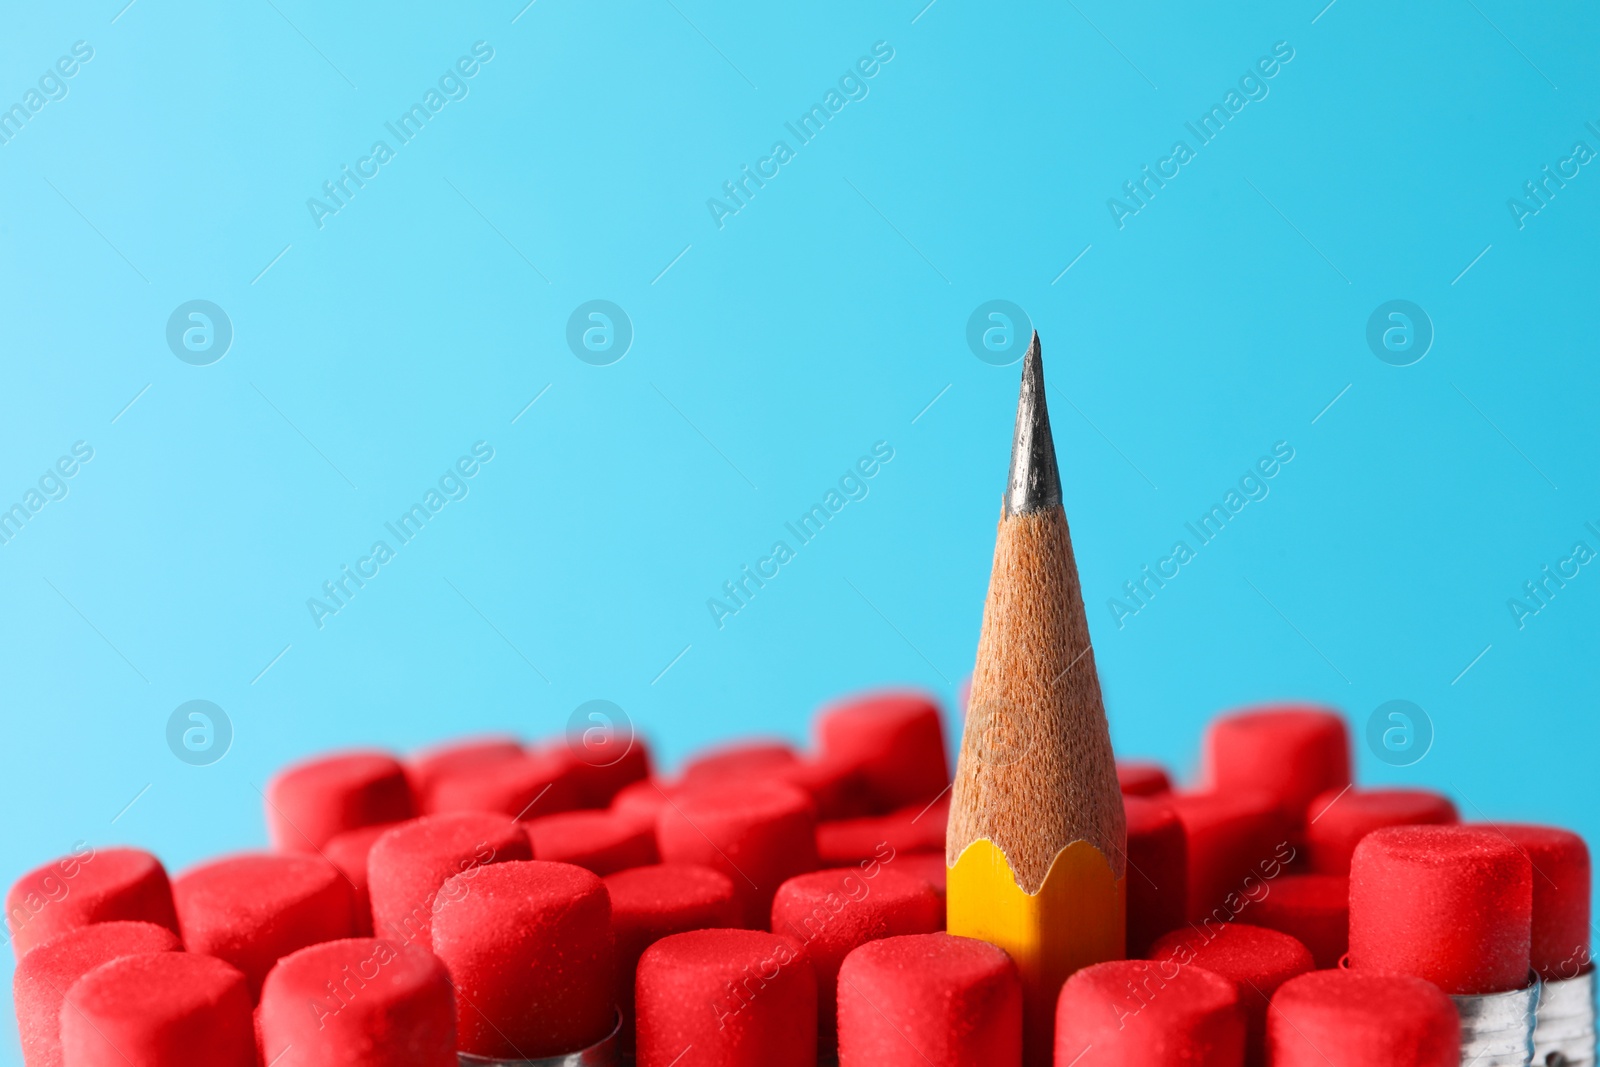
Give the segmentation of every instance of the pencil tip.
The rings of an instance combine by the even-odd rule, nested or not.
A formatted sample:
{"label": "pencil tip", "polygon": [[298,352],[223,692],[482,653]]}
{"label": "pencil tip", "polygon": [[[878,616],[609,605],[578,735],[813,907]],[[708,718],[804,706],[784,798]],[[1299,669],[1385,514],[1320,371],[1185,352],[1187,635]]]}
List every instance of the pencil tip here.
{"label": "pencil tip", "polygon": [[1009,517],[1061,506],[1061,487],[1046,403],[1040,339],[1035,330],[1024,359],[1007,490],[1004,502],[1004,515]]}

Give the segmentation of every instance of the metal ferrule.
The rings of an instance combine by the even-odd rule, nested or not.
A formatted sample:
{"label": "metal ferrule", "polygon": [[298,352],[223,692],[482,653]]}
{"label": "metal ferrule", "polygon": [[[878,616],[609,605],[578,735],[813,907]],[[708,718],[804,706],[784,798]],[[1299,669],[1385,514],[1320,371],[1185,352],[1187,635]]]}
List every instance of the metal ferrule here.
{"label": "metal ferrule", "polygon": [[1540,985],[1536,977],[1526,988],[1502,993],[1452,996],[1461,1020],[1461,1066],[1466,1067],[1527,1067],[1532,1062],[1534,1018],[1540,995]]}
{"label": "metal ferrule", "polygon": [[604,1039],[587,1048],[569,1053],[534,1059],[505,1059],[479,1056],[464,1052],[457,1053],[460,1067],[617,1067],[621,1062],[620,1050],[622,1018],[619,1010],[616,1021],[611,1031]]}
{"label": "metal ferrule", "polygon": [[1592,966],[1573,978],[1543,982],[1534,1033],[1534,1064],[1551,1067],[1593,1067],[1596,1063],[1596,993],[1595,972]]}

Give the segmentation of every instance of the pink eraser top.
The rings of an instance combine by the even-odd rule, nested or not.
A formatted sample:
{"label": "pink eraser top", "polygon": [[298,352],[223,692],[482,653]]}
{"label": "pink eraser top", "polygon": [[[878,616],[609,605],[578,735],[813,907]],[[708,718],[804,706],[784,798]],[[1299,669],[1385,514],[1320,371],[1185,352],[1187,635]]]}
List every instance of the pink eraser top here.
{"label": "pink eraser top", "polygon": [[397,759],[382,752],[354,752],[320,757],[290,766],[272,778],[264,794],[269,837],[275,849],[316,852],[338,833],[365,826],[409,819],[417,813],[404,769]]}
{"label": "pink eraser top", "polygon": [[1276,1067],[1457,1067],[1461,1062],[1460,1028],[1456,1009],[1451,999],[1430,982],[1407,976],[1384,976],[1352,971],[1322,970],[1292,978],[1273,995],[1268,1031],[1269,1062]]}
{"label": "pink eraser top", "polygon": [[95,923],[119,920],[149,922],[177,931],[178,927],[168,876],[160,861],[147,852],[129,848],[94,849],[85,845],[71,853],[25,874],[12,885],[6,899],[8,929],[12,932],[12,946],[19,960],[32,948],[67,931]]}
{"label": "pink eraser top", "polygon": [[658,858],[653,825],[607,811],[573,811],[531,820],[526,826],[536,859],[575,864],[603,876],[623,869],[656,863]]}
{"label": "pink eraser top", "polygon": [[660,811],[667,806],[670,799],[683,791],[683,786],[652,778],[628,784],[617,792],[607,810],[622,817],[646,823],[653,828]]}
{"label": "pink eraser top", "polygon": [[1063,986],[1057,1004],[1055,1063],[1068,1066],[1079,1060],[1102,1067],[1243,1067],[1245,1043],[1245,1017],[1233,982],[1199,966],[1178,966],[1165,962],[1126,960],[1091,965],[1074,973]]}
{"label": "pink eraser top", "polygon": [[732,778],[748,777],[754,774],[766,774],[800,761],[800,754],[787,742],[772,740],[747,740],[709,747],[686,759],[680,770],[679,780],[686,784],[708,784]]}
{"label": "pink eraser top", "polygon": [[490,763],[523,758],[525,753],[520,740],[508,735],[493,735],[459,739],[423,749],[410,755],[404,763],[420,813],[432,810],[431,793],[433,784],[441,778]]}
{"label": "pink eraser top", "polygon": [[[946,896],[948,870],[946,866],[944,852],[934,853],[905,853],[897,854],[892,861],[895,869],[920,878],[933,889],[941,904],[941,917]],[[940,929],[944,929],[942,916]]]}
{"label": "pink eraser top", "polygon": [[1176,812],[1185,829],[1188,868],[1187,917],[1191,922],[1211,918],[1224,922],[1240,912],[1245,900],[1258,895],[1261,880],[1276,878],[1300,852],[1291,841],[1291,820],[1268,793],[1240,791],[1216,793],[1175,793],[1161,799]]}
{"label": "pink eraser top", "polygon": [[64,1067],[175,1067],[192,1064],[207,1067],[256,1067],[257,1058],[250,999],[244,975],[221,959],[184,952],[160,952],[122,957],[100,965],[68,989],[60,1017]]}
{"label": "pink eraser top", "polygon": [[1529,980],[1533,875],[1528,858],[1504,836],[1490,829],[1461,826],[1411,826],[1380,829],[1365,837],[1355,850],[1350,875],[1350,966],[1357,970],[1422,977],[1454,995],[1501,992],[1525,987]]}
{"label": "pink eraser top", "polygon": [[1313,799],[1306,811],[1305,841],[1312,870],[1317,873],[1348,876],[1351,856],[1360,840],[1372,831],[1389,826],[1416,825],[1448,825],[1460,821],[1455,806],[1447,797],[1431,791],[1416,789],[1347,790],[1341,787],[1324,793]]}
{"label": "pink eraser top", "polygon": [[847,759],[830,756],[804,758],[767,772],[772,779],[792,785],[808,793],[816,806],[820,819],[847,819],[870,814],[878,809],[878,804],[867,783],[863,769]]}
{"label": "pink eraser top", "polygon": [[1249,923],[1288,934],[1301,942],[1311,953],[1317,967],[1323,969],[1335,968],[1348,950],[1349,932],[1349,879],[1340,876],[1308,874],[1304,875],[1284,875],[1270,882],[1265,895],[1250,904],[1240,917]]}
{"label": "pink eraser top", "polygon": [[1204,778],[1210,789],[1264,791],[1272,795],[1297,821],[1313,798],[1326,790],[1342,788],[1352,780],[1349,734],[1342,716],[1329,709],[1307,706],[1281,705],[1247,709],[1217,718],[1208,728],[1204,743]]}
{"label": "pink eraser top", "polygon": [[428,948],[435,894],[449,877],[500,862],[532,859],[532,850],[523,827],[507,816],[479,813],[455,813],[424,817],[405,823],[380,836],[367,854],[368,884],[375,935]]}
{"label": "pink eraser top", "polygon": [[597,875],[573,865],[539,861],[509,861],[468,871],[447,881],[434,901],[433,952],[443,960],[455,985],[459,1049],[486,1057],[531,1059],[575,1052],[604,1039],[615,1024],[614,949],[609,896]]}
{"label": "pink eraser top", "polygon": [[945,832],[949,816],[949,799],[945,796],[931,802],[922,802],[885,815],[835,820],[819,823],[817,831],[819,862],[829,866],[844,866],[879,856],[886,851],[891,854],[925,851],[944,853]]}
{"label": "pink eraser top", "polygon": [[1127,834],[1126,922],[1128,956],[1143,957],[1157,937],[1182,925],[1187,915],[1188,883],[1188,848],[1184,826],[1172,808],[1161,800],[1123,794]]}
{"label": "pink eraser top", "polygon": [[939,707],[933,698],[921,692],[886,691],[866,694],[825,708],[817,715],[816,730],[820,749],[825,758],[856,766],[873,800],[884,811],[930,800],[941,793],[951,781]]}
{"label": "pink eraser top", "polygon": [[741,924],[755,930],[766,926],[776,888],[791,876],[816,869],[815,812],[810,798],[795,788],[780,784],[748,780],[687,790],[659,812],[656,837],[662,859],[670,862],[699,863],[724,872],[732,881],[741,906]]}
{"label": "pink eraser top", "polygon": [[637,964],[644,951],[657,940],[670,935],[696,929],[735,926],[739,916],[732,882],[724,874],[703,866],[688,864],[662,864],[630,868],[602,878],[611,900],[612,921],[616,950],[616,1001],[623,1014],[623,1047],[632,1049],[634,1029],[634,984]]}
{"label": "pink eraser top", "polygon": [[579,787],[570,763],[556,755],[541,753],[509,759],[497,759],[441,773],[431,783],[427,797],[427,814],[466,812],[495,813],[526,820],[575,809],[581,804]]}
{"label": "pink eraser top", "polygon": [[1116,769],[1120,790],[1124,795],[1145,796],[1155,796],[1171,792],[1172,788],[1169,776],[1165,768],[1154,762],[1117,760]]}
{"label": "pink eraser top", "polygon": [[163,926],[143,922],[115,921],[85,926],[62,934],[30,951],[17,965],[13,980],[13,994],[25,1067],[62,1067],[60,1015],[67,990],[80,978],[102,964],[124,956],[183,950],[177,935]]}
{"label": "pink eraser top", "polygon": [[284,957],[266,978],[257,1017],[264,1061],[281,1067],[457,1067],[455,1001],[449,975],[441,961],[425,949],[387,940],[355,938],[317,944]]}
{"label": "pink eraser top", "polygon": [[1554,981],[1575,977],[1590,961],[1590,893],[1591,869],[1588,848],[1579,835],[1556,827],[1519,824],[1501,824],[1488,827],[1505,836],[1529,858],[1533,871],[1533,889],[1531,955],[1532,966],[1545,980]]}
{"label": "pink eraser top", "polygon": [[378,838],[398,824],[382,824],[375,826],[358,828],[335,836],[322,848],[322,855],[339,871],[351,888],[354,936],[369,937],[373,933],[367,865],[367,858],[371,848]]}
{"label": "pink eraser top", "polygon": [[1200,932],[1193,929],[1175,930],[1157,941],[1150,952],[1153,959],[1181,967],[1196,965],[1235,982],[1246,1019],[1246,1062],[1257,1065],[1266,1063],[1265,1038],[1268,1003],[1273,993],[1286,981],[1314,969],[1314,959],[1306,946],[1287,934],[1241,922],[1209,926]]}
{"label": "pink eraser top", "polygon": [[1022,1053],[1022,996],[1017,970],[1006,952],[984,941],[940,933],[888,937],[861,945],[844,959],[838,982],[839,1067],[1019,1067]]}
{"label": "pink eraser top", "polygon": [[648,748],[642,738],[622,730],[590,729],[569,738],[562,738],[545,746],[543,750],[565,760],[571,766],[571,775],[578,789],[580,805],[589,808],[602,808],[608,805],[620,789],[634,782],[648,779],[652,766]]}
{"label": "pink eraser top", "polygon": [[251,853],[225,857],[187,870],[174,881],[173,890],[184,943],[189,952],[219,957],[245,974],[252,1000],[257,996],[266,974],[280,957],[305,946],[351,935],[353,924],[352,894],[348,883],[330,863],[314,855]]}
{"label": "pink eraser top", "polygon": [[637,1049],[639,1067],[673,1067],[691,1047],[697,1067],[814,1067],[817,1061],[816,1034],[817,983],[804,946],[788,937],[756,930],[706,929],[672,935],[657,942],[644,952],[636,972]]}
{"label": "pink eraser top", "polygon": [[771,929],[806,944],[818,985],[818,1047],[826,1054],[835,1049],[838,975],[844,957],[864,943],[886,937],[931,933],[941,929],[943,916],[938,897],[922,879],[893,869],[889,864],[873,863],[865,870],[854,866],[817,871],[792,877],[780,886],[772,904]]}

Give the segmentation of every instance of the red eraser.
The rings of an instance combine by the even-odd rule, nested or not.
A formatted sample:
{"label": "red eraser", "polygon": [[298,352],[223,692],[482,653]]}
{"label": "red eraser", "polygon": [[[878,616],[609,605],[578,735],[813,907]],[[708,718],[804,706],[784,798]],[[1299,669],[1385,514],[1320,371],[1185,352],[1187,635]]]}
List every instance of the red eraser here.
{"label": "red eraser", "polygon": [[95,849],[85,845],[71,853],[23,875],[10,887],[6,902],[8,926],[18,960],[32,948],[63,933],[95,923],[121,920],[149,922],[177,931],[178,925],[167,873],[158,859],[145,851],[127,848]]}
{"label": "red eraser", "polygon": [[450,977],[441,961],[423,948],[380,939],[351,938],[314,945],[283,957],[266,978],[257,1017],[264,1061],[280,1067],[457,1067],[455,1001]]}
{"label": "red eraser", "polygon": [[754,930],[766,927],[776,888],[790,877],[816,869],[815,813],[809,797],[790,786],[747,780],[685,791],[659,812],[656,831],[661,858],[669,862],[698,863],[722,871],[733,882],[740,904],[741,924]]}
{"label": "red eraser", "polygon": [[1343,876],[1349,875],[1350,858],[1360,840],[1370,832],[1388,826],[1417,825],[1449,825],[1459,821],[1455,805],[1444,795],[1421,789],[1341,789],[1324,792],[1313,800],[1306,809],[1304,837],[1311,869],[1316,873]]}
{"label": "red eraser", "polygon": [[1124,795],[1145,796],[1155,796],[1171,792],[1172,788],[1169,776],[1165,768],[1154,762],[1117,760],[1116,769],[1120,790]]}
{"label": "red eraser", "polygon": [[935,852],[943,853],[949,813],[949,800],[947,796],[934,801],[910,806],[883,816],[870,816],[821,822],[817,829],[817,845],[820,863],[830,866],[845,866],[876,857],[881,859],[884,853]]}
{"label": "red eraser", "polygon": [[1421,977],[1454,995],[1502,992],[1526,987],[1529,979],[1533,874],[1528,858],[1504,836],[1490,829],[1460,826],[1387,827],[1367,835],[1355,849],[1350,876],[1350,967],[1357,970]]}
{"label": "red eraser", "polygon": [[876,809],[876,803],[861,768],[846,760],[831,757],[801,759],[768,772],[771,778],[800,788],[811,796],[821,819],[847,819],[870,814]]}
{"label": "red eraser", "polygon": [[79,979],[102,964],[125,956],[182,950],[182,943],[172,930],[146,922],[111,921],[83,927],[63,933],[29,952],[17,965],[13,981],[14,1000],[23,1055],[26,1067],[62,1067],[60,1015],[67,990]]}
{"label": "red eraser", "polygon": [[1487,827],[1505,836],[1529,858],[1533,871],[1531,963],[1545,980],[1555,981],[1575,977],[1590,961],[1590,895],[1591,869],[1588,849],[1582,838],[1569,831],[1554,827],[1520,824],[1500,824]]}
{"label": "red eraser", "polygon": [[211,861],[186,871],[174,880],[173,891],[184,943],[189,952],[215,956],[230,963],[245,975],[252,1000],[257,997],[266,974],[280,957],[311,944],[350,936],[354,925],[351,888],[337,869],[320,857],[297,854],[246,853]]}
{"label": "red eraser", "polygon": [[1338,712],[1317,706],[1275,705],[1242,710],[1214,719],[1207,731],[1204,742],[1203,777],[1210,789],[1221,791],[1247,790],[1267,792],[1297,821],[1313,798],[1328,789],[1339,789],[1351,782],[1350,744],[1346,724]]}
{"label": "red eraser", "polygon": [[653,826],[609,811],[572,811],[533,820],[527,823],[527,831],[536,859],[571,863],[603,876],[623,869],[653,864],[659,861]]}
{"label": "red eraser", "polygon": [[661,810],[668,805],[669,798],[683,791],[682,786],[653,778],[628,784],[617,792],[607,810],[617,815],[653,826]]}
{"label": "red eraser", "polygon": [[616,1023],[614,984],[615,959],[609,896],[600,879],[590,871],[567,864],[538,861],[513,861],[469,870],[447,881],[435,900],[432,933],[433,951],[446,965],[456,988],[458,1044],[462,1051],[493,1058],[534,1059],[579,1051],[607,1037]]}
{"label": "red eraser", "polygon": [[421,750],[410,755],[404,763],[420,813],[432,810],[431,795],[433,784],[441,778],[494,762],[521,759],[525,754],[522,744],[517,738],[507,735],[489,735],[455,740]]}
{"label": "red eraser", "polygon": [[817,1061],[816,1036],[817,983],[804,946],[786,936],[753,930],[705,929],[672,935],[656,942],[641,956],[636,975],[637,1046],[639,1067],[673,1067],[691,1047],[697,1067],[814,1067]]}
{"label": "red eraser", "polygon": [[645,949],[661,938],[690,930],[736,925],[739,915],[732,882],[720,872],[693,864],[661,864],[630,868],[602,878],[610,897],[616,950],[616,999],[623,1016],[622,1040],[625,1049],[632,1050],[634,1030],[634,986],[637,964]]}
{"label": "red eraser", "polygon": [[1246,1017],[1246,1063],[1260,1065],[1266,1062],[1266,1019],[1270,997],[1285,981],[1313,970],[1315,963],[1310,951],[1295,938],[1277,931],[1240,922],[1210,927],[1201,932],[1192,929],[1176,930],[1159,939],[1151,949],[1152,959],[1180,967],[1196,965],[1234,982]]}
{"label": "red eraser", "polygon": [[478,813],[457,813],[422,817],[399,826],[382,835],[372,846],[367,856],[368,880],[374,930],[377,936],[429,948],[434,898],[447,878],[494,863],[532,859],[532,850],[523,827],[506,816]]}
{"label": "red eraser", "polygon": [[1450,998],[1428,981],[1406,976],[1383,976],[1343,970],[1320,970],[1291,979],[1274,994],[1268,1029],[1269,1062],[1276,1067],[1458,1067],[1461,1062],[1460,1027],[1456,1009]]}
{"label": "red eraser", "polygon": [[1178,816],[1185,829],[1188,868],[1187,917],[1191,922],[1211,918],[1225,922],[1238,913],[1244,900],[1259,894],[1260,880],[1276,878],[1299,852],[1291,840],[1291,820],[1269,794],[1253,792],[1215,792],[1211,793],[1176,793],[1162,799]]}
{"label": "red eraser", "polygon": [[1266,895],[1251,903],[1242,915],[1249,923],[1288,934],[1301,942],[1311,953],[1317,967],[1324,970],[1336,967],[1349,948],[1349,880],[1344,877],[1328,875],[1285,875],[1269,882]]}
{"label": "red eraser", "polygon": [[1165,962],[1126,960],[1095,964],[1077,971],[1064,983],[1057,1005],[1055,1063],[1068,1066],[1081,1059],[1098,1067],[1243,1067],[1245,1043],[1245,1016],[1233,982],[1199,966],[1178,967]]}
{"label": "red eraser", "polygon": [[767,774],[773,771],[799,762],[801,758],[797,750],[787,742],[776,740],[745,740],[711,747],[700,751],[686,760],[680,769],[679,781],[687,785],[705,785],[731,778],[747,777],[753,774]]}
{"label": "red eraser", "polygon": [[64,1067],[167,1067],[171,1065],[203,1064],[207,1067],[256,1067],[257,1057],[250,998],[244,974],[220,959],[186,952],[162,952],[122,957],[94,968],[67,991],[60,1019]]}
{"label": "red eraser", "polygon": [[351,888],[353,922],[352,930],[355,937],[371,937],[373,932],[367,865],[367,858],[371,848],[378,838],[399,824],[381,824],[376,826],[358,828],[335,836],[322,848],[322,855],[339,871]]}
{"label": "red eraser", "polygon": [[534,755],[525,754],[512,759],[495,759],[441,772],[432,780],[427,797],[427,814],[466,812],[495,813],[526,820],[579,808],[582,802],[578,783],[570,762],[557,755],[541,753]]}
{"label": "red eraser", "polygon": [[643,739],[630,733],[593,729],[545,744],[535,751],[553,755],[569,765],[571,777],[577,789],[579,806],[586,808],[603,808],[609,805],[619,790],[636,781],[648,779],[652,771],[648,748]]}
{"label": "red eraser", "polygon": [[1183,824],[1171,807],[1163,802],[1124,794],[1123,799],[1127,826],[1126,923],[1128,956],[1143,957],[1157,937],[1183,925],[1187,915],[1188,891],[1188,845]]}
{"label": "red eraser", "polygon": [[270,779],[265,794],[265,808],[270,842],[279,850],[317,852],[333,836],[351,829],[408,819],[416,815],[410,784],[399,761],[386,753],[363,751],[324,756],[290,766]]}
{"label": "red eraser", "polygon": [[820,750],[825,758],[857,767],[868,790],[880,810],[886,811],[933,799],[946,789],[951,781],[939,707],[933,698],[920,692],[885,691],[865,694],[824,708],[817,714],[816,729]]}
{"label": "red eraser", "polygon": [[929,933],[872,940],[851,952],[843,961],[838,980],[838,1035],[840,1067],[1019,1067],[1022,1053],[1022,995],[1016,967],[1004,951],[984,941],[940,933]]}
{"label": "red eraser", "polygon": [[931,853],[899,853],[890,861],[896,870],[920,878],[933,889],[941,904],[941,922],[940,929],[944,929],[944,904],[946,900],[947,878],[948,873],[943,852]]}
{"label": "red eraser", "polygon": [[865,865],[816,871],[790,878],[780,886],[772,904],[770,929],[777,933],[786,934],[805,944],[816,977],[818,993],[818,1046],[824,1054],[832,1053],[836,1047],[838,975],[845,957],[858,946],[883,937],[933,933],[941,929],[943,916],[938,897],[922,879],[891,869],[888,865],[869,861]]}

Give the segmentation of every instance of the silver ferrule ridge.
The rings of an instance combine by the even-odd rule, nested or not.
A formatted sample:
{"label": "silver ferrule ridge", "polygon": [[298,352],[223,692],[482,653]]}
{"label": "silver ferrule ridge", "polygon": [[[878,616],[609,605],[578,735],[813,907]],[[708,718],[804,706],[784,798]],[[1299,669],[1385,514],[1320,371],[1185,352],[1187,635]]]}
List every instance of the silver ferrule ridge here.
{"label": "silver ferrule ridge", "polygon": [[1596,992],[1595,971],[1592,965],[1574,977],[1544,982],[1538,1006],[1534,1037],[1534,1064],[1564,1067],[1593,1067],[1596,1063]]}
{"label": "silver ferrule ridge", "polygon": [[568,1053],[533,1059],[512,1059],[484,1057],[465,1052],[458,1053],[459,1067],[618,1067],[621,1063],[621,1036],[622,1018],[619,1010],[614,1025],[610,1033],[600,1041],[584,1049]]}
{"label": "silver ferrule ridge", "polygon": [[1526,1067],[1533,1062],[1533,1035],[1535,1015],[1540,995],[1540,983],[1534,977],[1526,988],[1506,992],[1475,995],[1452,995],[1461,1023],[1461,1066],[1468,1067]]}

